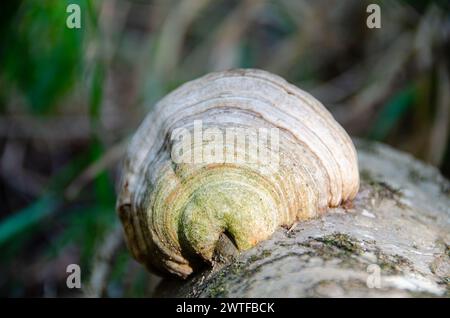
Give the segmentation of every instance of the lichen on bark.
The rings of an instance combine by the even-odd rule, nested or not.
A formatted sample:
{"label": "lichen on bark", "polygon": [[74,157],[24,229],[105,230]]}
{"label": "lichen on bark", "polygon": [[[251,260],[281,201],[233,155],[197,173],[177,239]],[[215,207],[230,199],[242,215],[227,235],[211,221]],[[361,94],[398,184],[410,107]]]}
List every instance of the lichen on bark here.
{"label": "lichen on bark", "polygon": [[217,262],[213,268],[208,268],[187,282],[165,280],[157,291],[158,296],[220,297],[379,297],[450,296],[450,208],[449,182],[442,177],[437,170],[389,147],[380,144],[357,141],[361,178],[361,189],[355,200],[331,211],[318,218],[300,223],[290,229],[281,228],[268,240],[248,251],[227,259],[225,263]]}

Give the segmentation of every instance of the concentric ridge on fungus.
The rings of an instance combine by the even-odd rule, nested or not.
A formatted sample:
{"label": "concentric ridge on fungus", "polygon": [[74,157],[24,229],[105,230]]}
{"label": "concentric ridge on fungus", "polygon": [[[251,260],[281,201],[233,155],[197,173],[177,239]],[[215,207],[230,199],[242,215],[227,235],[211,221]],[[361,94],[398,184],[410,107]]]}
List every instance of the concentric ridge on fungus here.
{"label": "concentric ridge on fungus", "polygon": [[[212,73],[182,85],[157,103],[154,110],[145,119],[133,138],[126,157],[118,202],[118,212],[124,227],[127,244],[134,257],[150,269],[162,273],[170,273],[183,277],[190,275],[198,264],[211,262],[221,234],[226,233],[239,250],[245,250],[268,238],[278,227],[314,217],[343,202],[354,198],[359,188],[359,179],[356,153],[350,137],[318,100],[278,76],[259,70],[247,69]],[[174,132],[183,128],[192,133],[194,121],[201,121],[204,129],[212,127],[224,130],[229,127],[250,128],[277,128],[279,132],[278,165],[262,167],[246,161],[238,162],[206,163],[174,162],[172,153],[183,141],[173,137]],[[220,146],[223,151],[234,147],[236,154],[247,149],[226,140]],[[193,154],[201,146],[192,142]],[[204,143],[218,143],[214,139]],[[276,151],[268,147],[269,153]]]}

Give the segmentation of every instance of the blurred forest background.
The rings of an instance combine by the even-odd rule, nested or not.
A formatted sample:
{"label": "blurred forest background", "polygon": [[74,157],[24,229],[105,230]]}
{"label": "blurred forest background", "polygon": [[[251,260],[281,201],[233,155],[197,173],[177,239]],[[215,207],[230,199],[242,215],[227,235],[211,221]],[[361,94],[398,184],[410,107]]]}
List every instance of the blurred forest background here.
{"label": "blurred forest background", "polygon": [[[387,143],[436,166],[448,178],[450,174],[449,124],[450,118],[450,13],[448,1],[277,0],[183,0],[18,0],[2,2],[0,13],[0,295],[13,297],[30,296],[145,296],[154,288],[158,278],[147,273],[132,259],[124,246],[115,211],[115,187],[120,174],[120,162],[127,142],[145,115],[159,98],[182,83],[211,71],[240,67],[257,67],[276,73],[309,92],[323,102],[350,134]],[[83,287],[80,291],[66,288],[66,266],[72,263],[81,264]],[[72,2],[81,6],[81,29],[66,28],[66,6]],[[381,5],[381,29],[366,28],[367,6],[370,2]]]}

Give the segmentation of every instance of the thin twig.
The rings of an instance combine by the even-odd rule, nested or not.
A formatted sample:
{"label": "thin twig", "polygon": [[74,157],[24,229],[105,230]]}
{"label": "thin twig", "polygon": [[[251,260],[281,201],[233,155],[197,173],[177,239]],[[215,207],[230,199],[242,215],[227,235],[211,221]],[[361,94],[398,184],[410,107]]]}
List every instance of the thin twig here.
{"label": "thin twig", "polygon": [[96,161],[84,170],[66,189],[65,194],[68,199],[72,199],[76,197],[84,186],[94,179],[97,175],[120,160],[124,153],[126,148],[126,140],[124,140],[109,149],[100,159]]}
{"label": "thin twig", "polygon": [[123,238],[122,229],[118,224],[115,229],[106,235],[102,244],[97,251],[92,269],[92,273],[90,277],[89,287],[87,289],[86,296],[91,297],[100,297],[105,295],[106,290],[113,263],[114,263],[115,257],[120,248],[122,247],[124,242]]}

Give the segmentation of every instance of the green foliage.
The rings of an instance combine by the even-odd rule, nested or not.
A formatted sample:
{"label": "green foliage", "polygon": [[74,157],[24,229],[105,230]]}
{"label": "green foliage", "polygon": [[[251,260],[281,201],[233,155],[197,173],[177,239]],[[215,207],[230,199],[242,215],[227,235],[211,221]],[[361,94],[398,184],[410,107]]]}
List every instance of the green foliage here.
{"label": "green foliage", "polygon": [[84,4],[84,0],[70,1],[66,0],[36,1],[27,0],[22,2],[16,14],[9,22],[8,32],[6,42],[8,46],[2,57],[1,62],[6,78],[27,97],[30,109],[35,113],[44,113],[49,111],[56,105],[56,101],[72,86],[80,71],[82,59],[84,28],[78,29],[67,29],[66,24],[66,6],[70,3]]}
{"label": "green foliage", "polygon": [[[115,193],[113,185],[113,182],[106,171],[102,171],[94,180],[94,188],[95,198],[98,203],[102,206],[106,207],[110,207],[114,210],[115,197]],[[94,140],[91,147],[91,154],[92,162],[102,157],[104,150],[101,144],[98,140]]]}
{"label": "green foliage", "polygon": [[15,213],[10,217],[4,221],[0,223],[0,246],[6,242],[10,239],[14,237],[19,233],[29,228],[37,223],[41,221],[46,217],[53,213],[57,207],[58,200],[54,196],[47,194],[33,203],[27,207]]}
{"label": "green foliage", "polygon": [[48,250],[48,254],[50,258],[57,257],[59,252],[66,247],[70,245],[80,247],[80,266],[87,269],[90,267],[95,248],[97,248],[101,238],[112,228],[116,220],[114,210],[110,207],[106,207],[96,203],[89,205],[82,205],[65,212],[65,216],[61,216],[60,223],[66,228],[51,244]]}
{"label": "green foliage", "polygon": [[416,98],[416,90],[414,85],[410,85],[397,93],[387,103],[379,114],[369,135],[370,138],[376,140],[384,140],[401,118],[403,118],[408,109],[413,106],[414,102]]}
{"label": "green foliage", "polygon": [[104,69],[100,63],[96,63],[90,91],[90,116],[93,121],[93,124],[97,123],[100,115],[101,104],[103,96]]}
{"label": "green foliage", "polygon": [[[82,155],[71,162],[52,178],[52,182],[44,192],[43,196],[23,209],[14,213],[5,219],[0,221],[0,246],[9,243],[25,232],[34,233],[45,225],[45,220],[56,213],[61,207],[64,200],[64,196],[63,192],[68,183],[84,169],[88,163],[87,157]],[[27,241],[20,238],[19,242],[25,243]]]}

